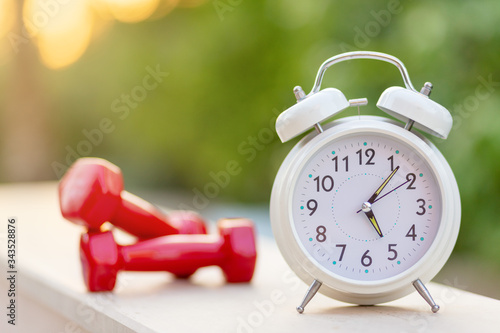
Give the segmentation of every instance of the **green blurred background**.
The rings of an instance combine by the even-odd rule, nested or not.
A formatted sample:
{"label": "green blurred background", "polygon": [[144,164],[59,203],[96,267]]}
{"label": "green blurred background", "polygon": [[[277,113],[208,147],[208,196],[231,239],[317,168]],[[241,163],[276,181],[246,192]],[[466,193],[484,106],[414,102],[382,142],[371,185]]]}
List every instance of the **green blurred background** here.
{"label": "green blurred background", "polygon": [[[213,181],[212,175],[235,163],[239,166],[226,187],[221,185],[213,200],[267,204],[275,175],[281,162],[298,139],[286,144],[280,143],[272,127],[277,114],[295,102],[291,88],[300,84],[308,92],[311,88],[318,68],[325,59],[342,52],[365,49],[393,54],[404,62],[417,90],[428,80],[434,84],[432,98],[449,109],[456,121],[447,141],[431,138],[448,160],[455,174],[461,191],[463,214],[461,231],[454,255],[459,264],[464,260],[475,273],[477,268],[500,273],[500,225],[497,210],[500,200],[500,118],[498,114],[500,75],[498,64],[500,48],[500,1],[459,1],[326,1],[165,0],[129,1],[107,0],[51,0],[52,8],[36,0],[1,0],[0,33],[1,182],[57,179],[76,156],[98,156],[109,160],[123,168],[127,188],[155,188],[186,193],[188,199]],[[360,110],[364,114],[383,115],[374,105],[384,88],[403,84],[398,71],[389,64],[371,61],[341,63],[328,72],[322,85],[340,88],[348,98],[368,97],[370,104]],[[154,70],[162,72],[156,81],[147,79],[147,90],[143,80]],[[95,132],[102,125],[107,132]]]}

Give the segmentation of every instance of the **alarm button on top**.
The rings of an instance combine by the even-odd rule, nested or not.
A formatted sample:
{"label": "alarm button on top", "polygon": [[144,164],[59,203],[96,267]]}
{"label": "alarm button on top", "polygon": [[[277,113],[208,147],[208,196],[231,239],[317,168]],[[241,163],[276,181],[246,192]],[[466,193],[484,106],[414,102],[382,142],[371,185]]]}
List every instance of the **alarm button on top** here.
{"label": "alarm button on top", "polygon": [[333,88],[326,88],[301,100],[297,103],[280,114],[276,122],[276,132],[283,143],[314,127],[314,125],[326,119],[339,113],[350,106],[349,102],[340,90]]}
{"label": "alarm button on top", "polygon": [[421,93],[400,87],[390,87],[383,92],[377,103],[377,107],[383,111],[396,118],[405,122],[412,120],[415,122],[414,126],[423,131],[443,139],[446,139],[452,127],[453,121],[452,117],[449,111],[445,108]]}

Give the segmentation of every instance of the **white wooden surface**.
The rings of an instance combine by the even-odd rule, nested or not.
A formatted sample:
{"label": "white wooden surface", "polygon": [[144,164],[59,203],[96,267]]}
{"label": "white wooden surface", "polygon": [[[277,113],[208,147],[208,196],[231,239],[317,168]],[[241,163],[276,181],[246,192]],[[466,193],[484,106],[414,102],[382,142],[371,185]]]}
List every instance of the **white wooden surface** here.
{"label": "white wooden surface", "polygon": [[[295,310],[307,288],[286,266],[271,238],[260,236],[258,266],[252,284],[231,285],[225,284],[220,270],[216,267],[199,270],[189,281],[176,280],[166,273],[144,273],[126,272],[119,275],[117,288],[111,293],[87,293],[82,282],[78,250],[79,236],[83,229],[64,220],[58,212],[56,183],[0,185],[0,277],[0,332],[212,332],[323,332],[335,330],[341,332],[473,332],[500,332],[500,301],[470,293],[444,285],[431,283],[428,287],[442,308],[438,314],[432,314],[427,304],[415,293],[397,301],[373,307],[360,307],[338,302],[321,295],[315,297],[301,316]],[[18,300],[17,326],[7,325],[6,312],[7,299],[6,290],[6,223],[9,216],[18,217]],[[458,284],[458,280],[448,282]]]}

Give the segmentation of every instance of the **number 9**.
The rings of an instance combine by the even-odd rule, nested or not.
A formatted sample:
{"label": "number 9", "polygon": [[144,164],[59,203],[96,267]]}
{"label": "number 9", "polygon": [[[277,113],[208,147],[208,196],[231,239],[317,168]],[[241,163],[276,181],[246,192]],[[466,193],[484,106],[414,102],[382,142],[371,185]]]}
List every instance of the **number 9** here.
{"label": "number 9", "polygon": [[313,199],[312,199],[307,202],[307,207],[311,212],[310,211],[309,216],[312,216],[315,212],[317,209],[317,205],[318,207],[317,201]]}

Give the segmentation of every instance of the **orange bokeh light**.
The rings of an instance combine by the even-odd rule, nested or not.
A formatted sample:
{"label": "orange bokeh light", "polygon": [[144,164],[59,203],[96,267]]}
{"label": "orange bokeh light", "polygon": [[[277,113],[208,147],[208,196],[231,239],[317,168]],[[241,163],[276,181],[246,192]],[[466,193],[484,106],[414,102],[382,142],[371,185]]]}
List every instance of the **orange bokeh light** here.
{"label": "orange bokeh light", "polygon": [[0,0],[0,38],[3,38],[12,28],[14,24],[15,17],[16,16],[12,14],[15,13],[15,0]]}
{"label": "orange bokeh light", "polygon": [[15,22],[15,17],[16,9],[15,0],[0,0],[0,65],[4,64],[10,60],[13,54],[13,49],[11,43],[9,39],[9,32],[13,29]]}
{"label": "orange bokeh light", "polygon": [[[85,51],[93,38],[101,32],[114,20],[130,23],[139,22],[148,19],[155,19],[166,15],[179,5],[193,7],[203,3],[207,0],[25,0],[23,10],[23,21],[30,38],[38,46],[41,60],[48,67],[54,69],[63,68],[77,61]],[[15,0],[0,0],[0,37],[7,32],[15,22]]]}
{"label": "orange bokeh light", "polygon": [[160,4],[160,0],[97,0],[105,5],[109,12],[116,20],[129,23],[139,22],[149,18],[156,10]]}
{"label": "orange bokeh light", "polygon": [[41,60],[49,68],[56,69],[65,67],[75,62],[84,52],[90,43],[92,32],[93,21],[94,17],[87,0],[53,0],[49,2],[42,0],[26,0],[23,10],[23,17],[25,26],[39,48]]}

